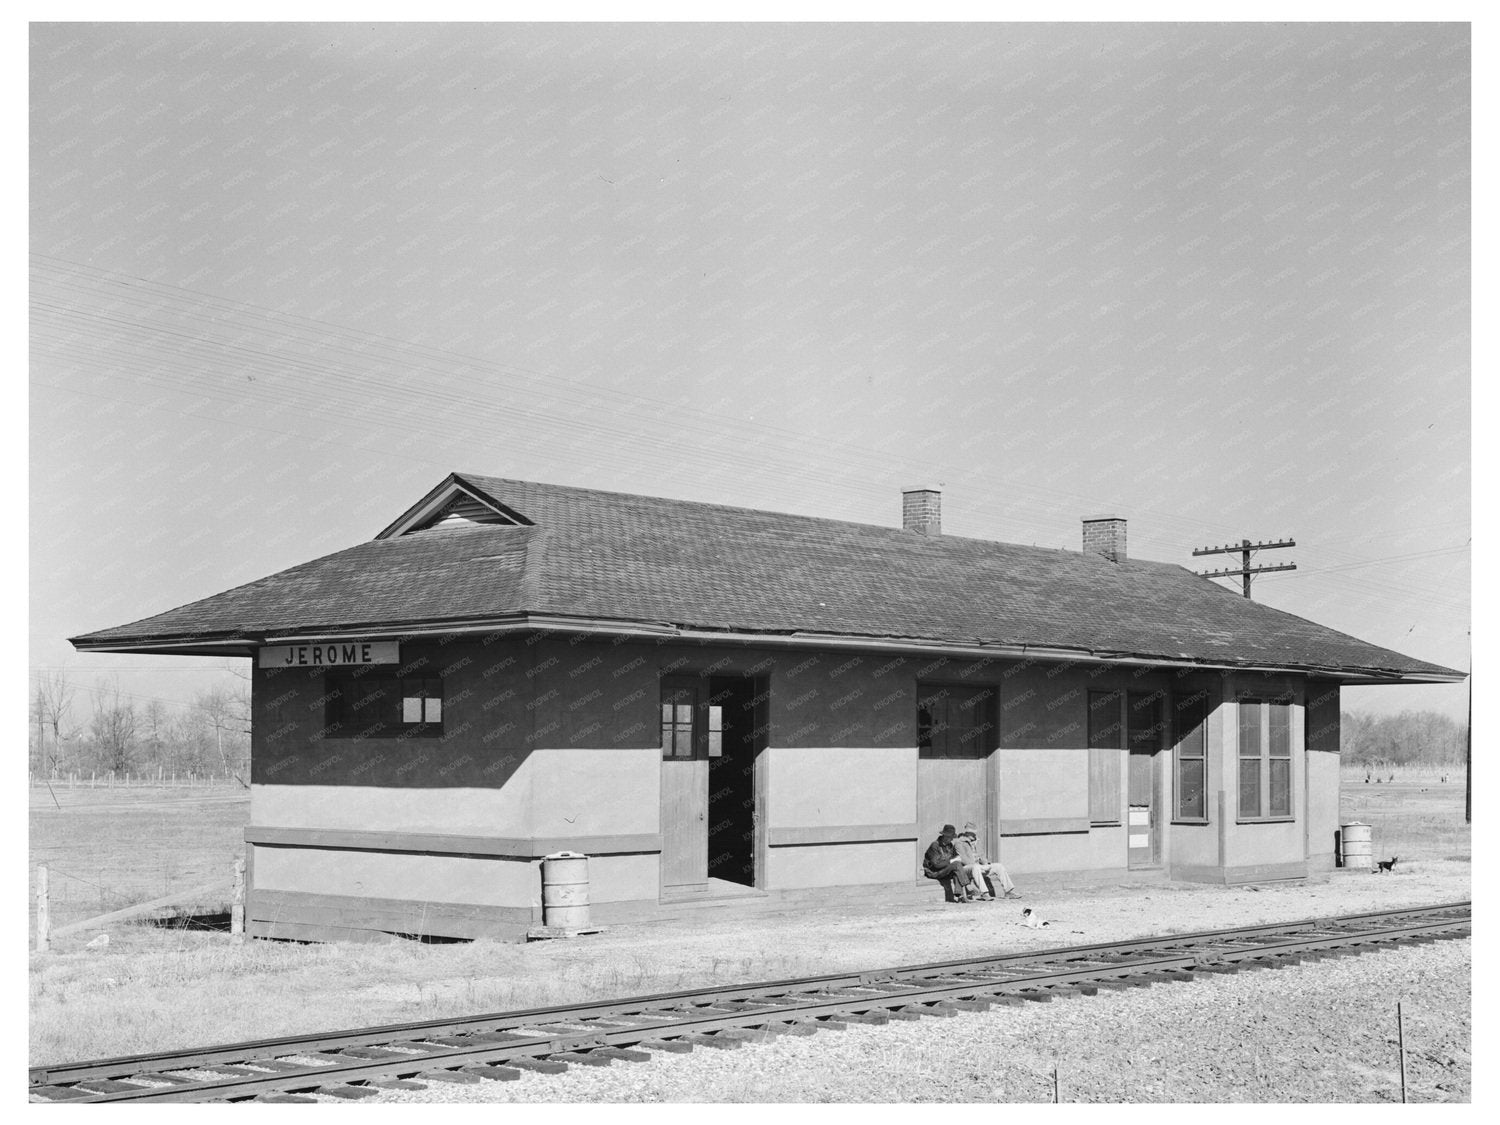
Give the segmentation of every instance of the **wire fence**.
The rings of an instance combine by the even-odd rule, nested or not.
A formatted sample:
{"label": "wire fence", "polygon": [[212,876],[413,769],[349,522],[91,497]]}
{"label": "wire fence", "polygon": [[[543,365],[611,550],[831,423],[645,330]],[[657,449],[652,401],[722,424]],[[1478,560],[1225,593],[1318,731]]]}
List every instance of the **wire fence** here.
{"label": "wire fence", "polygon": [[[227,875],[184,889],[180,887],[145,902],[138,897],[57,868],[39,864],[32,873],[30,923],[36,951],[48,951],[54,939],[67,935],[80,935],[80,940],[105,932],[112,926],[142,921],[158,925],[192,925],[196,928],[229,928],[234,935],[243,932],[244,860],[238,857]],[[69,893],[84,887],[84,894]]]}
{"label": "wire fence", "polygon": [[[229,876],[236,860],[244,855],[244,831],[249,821],[250,791],[236,775],[163,772],[159,775],[61,774],[31,779],[29,817],[30,914],[34,924],[38,909],[38,870],[47,868],[45,898],[52,927],[64,931],[64,947],[83,936],[65,933],[76,922],[152,905],[148,913],[113,919],[110,926],[148,924],[166,917],[220,914],[229,907]],[[222,886],[216,893],[203,890],[211,884]]]}
{"label": "wire fence", "polygon": [[160,769],[154,772],[116,774],[105,771],[76,771],[41,774],[29,770],[28,781],[34,787],[46,787],[71,789],[167,787],[172,788],[197,788],[223,786],[245,787],[248,781],[235,773],[202,773],[189,771],[179,772]]}

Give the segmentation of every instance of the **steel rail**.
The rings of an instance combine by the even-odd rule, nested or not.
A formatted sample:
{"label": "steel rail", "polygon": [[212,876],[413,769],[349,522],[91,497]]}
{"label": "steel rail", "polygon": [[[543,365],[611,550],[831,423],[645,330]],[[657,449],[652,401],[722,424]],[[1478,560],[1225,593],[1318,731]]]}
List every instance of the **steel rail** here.
{"label": "steel rail", "polygon": [[[36,1068],[31,1071],[33,1093],[43,1087],[60,1096],[44,1100],[105,1101],[242,1099],[273,1091],[306,1090],[459,1067],[573,1054],[600,1048],[616,1048],[663,1038],[693,1038],[756,1027],[764,1034],[822,1026],[839,1015],[883,1021],[894,1011],[933,1005],[1011,1003],[1168,979],[1192,979],[1193,971],[1230,972],[1245,964],[1292,964],[1302,956],[1404,940],[1450,936],[1471,926],[1468,902],[1041,950],[916,966],[694,990],[450,1020],[437,1020]],[[321,1054],[320,1064],[273,1063],[276,1072],[251,1072],[232,1064]],[[163,1072],[196,1070],[233,1075],[222,1079],[190,1079]],[[352,1049],[367,1053],[336,1058],[322,1053]],[[130,1085],[120,1079],[163,1082],[163,1086]]]}
{"label": "steel rail", "polygon": [[32,1085],[113,1076],[146,1068],[169,1069],[210,1062],[228,1063],[311,1045],[321,1050],[350,1046],[362,1046],[421,1033],[460,1034],[478,1029],[493,1030],[519,1025],[538,1017],[588,1016],[612,1013],[622,1005],[658,1005],[673,1001],[690,1002],[700,997],[731,999],[777,989],[811,991],[831,985],[902,979],[952,968],[970,970],[986,965],[1001,965],[1161,948],[1165,944],[1200,944],[1227,937],[1243,939],[1259,934],[1279,934],[1472,908],[1469,901],[1318,918],[1062,947],[878,969],[638,995],[614,1000],[383,1025],[333,1032],[271,1038],[197,1048],[139,1054],[70,1063],[41,1065],[30,1068]]}

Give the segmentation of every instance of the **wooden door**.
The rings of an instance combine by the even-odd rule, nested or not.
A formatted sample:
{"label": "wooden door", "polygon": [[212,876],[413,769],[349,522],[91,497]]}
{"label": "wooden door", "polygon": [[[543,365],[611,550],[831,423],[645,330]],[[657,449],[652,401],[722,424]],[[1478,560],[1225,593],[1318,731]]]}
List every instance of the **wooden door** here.
{"label": "wooden door", "polygon": [[662,769],[661,775],[662,881],[663,891],[706,888],[708,877],[708,787],[709,771],[705,687],[700,679],[688,677],[663,677],[661,693]]}
{"label": "wooden door", "polygon": [[951,823],[960,831],[966,822],[974,822],[981,840],[991,838],[988,758],[995,745],[995,689],[963,686],[918,685],[918,746],[917,807],[919,840],[918,861],[944,824]]}
{"label": "wooden door", "polygon": [[1161,693],[1131,693],[1127,696],[1127,721],[1126,726],[1128,755],[1127,798],[1128,867],[1148,867],[1159,863],[1160,822],[1163,813],[1158,800],[1158,771],[1163,743],[1162,717],[1163,710]]}

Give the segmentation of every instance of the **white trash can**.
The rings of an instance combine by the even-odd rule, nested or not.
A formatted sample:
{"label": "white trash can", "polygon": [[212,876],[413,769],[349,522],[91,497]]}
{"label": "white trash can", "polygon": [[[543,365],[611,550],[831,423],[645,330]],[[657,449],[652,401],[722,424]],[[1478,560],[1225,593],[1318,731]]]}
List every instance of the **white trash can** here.
{"label": "white trash can", "polygon": [[566,929],[579,929],[589,925],[589,893],[588,857],[581,853],[563,851],[545,856],[542,861],[543,922],[545,926]]}

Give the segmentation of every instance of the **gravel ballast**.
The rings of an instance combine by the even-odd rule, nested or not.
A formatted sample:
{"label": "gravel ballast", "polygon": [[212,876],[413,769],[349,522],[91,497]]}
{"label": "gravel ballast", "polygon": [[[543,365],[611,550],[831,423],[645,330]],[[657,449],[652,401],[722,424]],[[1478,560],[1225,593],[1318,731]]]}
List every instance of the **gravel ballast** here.
{"label": "gravel ballast", "polygon": [[1400,1100],[1395,1003],[1404,1002],[1408,1096],[1414,1102],[1463,1102],[1470,1094],[1470,940],[1392,948],[1283,969],[1255,971],[961,1015],[790,1036],[728,1050],[698,1049],[689,1054],[656,1053],[648,1063],[617,1062],[608,1067],[572,1067],[563,1075],[524,1074],[517,1082],[434,1083],[423,1091],[383,1091],[381,1102],[1049,1102],[1055,1065],[1064,1102],[1388,1102]]}

